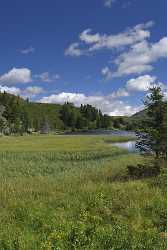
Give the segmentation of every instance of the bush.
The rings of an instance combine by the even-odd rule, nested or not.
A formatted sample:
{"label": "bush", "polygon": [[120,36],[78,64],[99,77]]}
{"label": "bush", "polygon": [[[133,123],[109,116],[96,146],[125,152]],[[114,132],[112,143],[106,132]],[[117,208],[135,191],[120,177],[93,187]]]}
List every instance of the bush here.
{"label": "bush", "polygon": [[127,166],[128,171],[128,175],[132,178],[137,179],[148,177],[158,176],[160,173],[160,168],[157,164],[153,164],[152,166],[152,164],[148,165],[139,164],[136,166],[131,165]]}

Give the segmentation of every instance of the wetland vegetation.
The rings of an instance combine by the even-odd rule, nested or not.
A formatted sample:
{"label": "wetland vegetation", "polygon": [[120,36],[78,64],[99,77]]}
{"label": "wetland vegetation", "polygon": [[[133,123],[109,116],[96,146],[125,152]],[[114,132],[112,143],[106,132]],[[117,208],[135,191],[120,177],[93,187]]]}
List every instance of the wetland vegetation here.
{"label": "wetland vegetation", "polygon": [[[111,134],[101,135],[44,135],[36,134],[32,135],[15,133],[11,136],[1,136],[0,143],[0,249],[5,250],[73,250],[77,249],[108,250],[163,250],[167,249],[167,202],[166,133],[166,108],[159,89],[155,88],[147,101],[147,109],[148,117],[143,124],[143,130],[137,137],[137,148],[145,154],[131,153],[126,149],[120,148],[118,143],[126,143],[136,139],[128,134],[121,136]],[[9,125],[13,128],[21,129],[17,118],[14,123],[10,123],[4,115],[5,109],[2,108],[1,117],[1,127]]]}
{"label": "wetland vegetation", "polygon": [[112,146],[106,142],[126,141],[131,138],[100,136],[56,136],[43,135],[39,136],[7,137],[1,137],[0,154],[0,169],[1,173],[0,196],[0,249],[23,249],[27,250],[32,249],[101,249],[166,249],[167,245],[166,239],[162,234],[166,228],[167,200],[166,194],[167,188],[166,184],[167,176],[166,170],[158,178],[135,180],[128,178],[127,165],[142,163],[144,158],[139,155],[131,154],[126,150]]}

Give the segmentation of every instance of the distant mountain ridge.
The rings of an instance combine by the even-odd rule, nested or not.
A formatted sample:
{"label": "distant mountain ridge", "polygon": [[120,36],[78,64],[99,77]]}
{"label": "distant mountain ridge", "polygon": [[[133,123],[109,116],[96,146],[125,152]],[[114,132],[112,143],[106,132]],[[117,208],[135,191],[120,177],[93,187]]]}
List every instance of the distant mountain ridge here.
{"label": "distant mountain ridge", "polygon": [[147,117],[147,111],[146,110],[142,110],[132,115],[131,118],[137,119],[141,119],[142,117],[142,119],[146,117]]}

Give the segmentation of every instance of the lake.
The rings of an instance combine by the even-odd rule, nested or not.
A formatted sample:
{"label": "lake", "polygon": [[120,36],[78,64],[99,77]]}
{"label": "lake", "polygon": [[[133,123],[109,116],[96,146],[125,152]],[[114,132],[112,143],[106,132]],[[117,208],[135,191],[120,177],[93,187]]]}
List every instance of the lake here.
{"label": "lake", "polygon": [[[105,135],[114,136],[131,137],[136,137],[136,133],[131,131],[121,130],[89,130],[91,131],[74,132],[66,132],[65,135]],[[111,145],[124,149],[126,149],[130,152],[133,153],[137,153],[138,151],[135,146],[136,145],[136,141],[135,140],[131,140],[127,142],[125,142],[111,143]]]}
{"label": "lake", "polygon": [[65,135],[104,135],[119,136],[128,136],[135,137],[136,135],[136,133],[131,131],[121,130],[90,130],[88,131],[83,131],[79,132],[81,131],[73,132],[65,132]]}
{"label": "lake", "polygon": [[130,141],[126,142],[113,143],[110,145],[115,146],[123,149],[127,149],[129,152],[133,153],[135,153],[139,152],[137,148],[136,150],[135,144],[136,146],[136,141]]}

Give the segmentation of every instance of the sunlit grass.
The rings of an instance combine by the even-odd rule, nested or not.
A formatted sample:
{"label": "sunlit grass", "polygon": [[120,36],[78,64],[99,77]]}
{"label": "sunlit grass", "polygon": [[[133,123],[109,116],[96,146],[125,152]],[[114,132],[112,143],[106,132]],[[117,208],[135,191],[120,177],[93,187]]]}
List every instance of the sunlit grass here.
{"label": "sunlit grass", "polygon": [[92,249],[96,250],[111,249],[133,250],[154,249],[167,249],[167,241],[159,234],[166,231],[167,206],[166,187],[163,183],[166,175],[159,178],[136,181],[127,179],[127,165],[136,164],[144,160],[138,155],[130,154],[126,151],[112,146],[106,140],[112,142],[125,140],[129,138],[112,138],[100,136],[25,136],[23,137],[1,137],[0,151],[0,249],[9,250],[18,249],[33,250],[44,249],[48,250],[57,249],[81,249]]}
{"label": "sunlit grass", "polygon": [[8,151],[13,152],[17,151],[21,152],[28,151],[28,152],[33,151],[37,152],[46,151],[55,151],[62,152],[69,151],[67,152],[75,151],[73,152],[95,150],[107,149],[108,145],[107,146],[106,142],[120,142],[127,141],[132,139],[132,137],[110,136],[77,136],[70,135],[72,136],[60,136],[52,135],[48,136],[42,135],[33,135],[31,136],[17,136],[9,137],[5,136],[0,138],[0,151]]}

